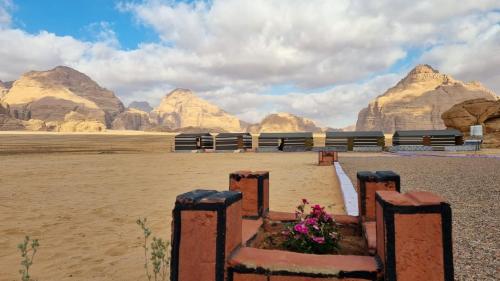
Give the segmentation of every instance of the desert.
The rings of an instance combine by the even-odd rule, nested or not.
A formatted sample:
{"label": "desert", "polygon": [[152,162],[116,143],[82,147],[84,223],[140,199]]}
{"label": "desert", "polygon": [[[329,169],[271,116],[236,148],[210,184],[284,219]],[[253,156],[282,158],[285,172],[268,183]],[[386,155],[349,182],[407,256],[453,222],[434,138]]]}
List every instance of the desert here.
{"label": "desert", "polygon": [[141,242],[141,231],[135,222],[138,218],[147,217],[154,234],[168,240],[170,236],[171,212],[176,195],[198,188],[228,189],[229,173],[240,170],[270,170],[271,204],[274,211],[292,211],[302,198],[329,207],[331,212],[344,213],[342,197],[334,179],[332,167],[316,167],[317,155],[312,153],[297,153],[276,155],[271,153],[170,153],[173,138],[171,134],[83,134],[11,134],[3,132],[0,136],[1,189],[0,194],[0,238],[0,262],[1,280],[10,281],[18,277],[19,263],[17,244],[27,235],[38,238],[41,244],[32,272],[39,280],[140,280],[144,278]]}

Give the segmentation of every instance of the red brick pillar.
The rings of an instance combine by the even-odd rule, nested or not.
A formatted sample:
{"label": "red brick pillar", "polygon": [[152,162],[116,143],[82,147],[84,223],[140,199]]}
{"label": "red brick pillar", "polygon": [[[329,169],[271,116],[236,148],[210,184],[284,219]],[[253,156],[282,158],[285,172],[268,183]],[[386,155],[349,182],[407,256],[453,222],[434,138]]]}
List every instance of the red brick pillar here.
{"label": "red brick pillar", "polygon": [[242,215],[246,218],[256,219],[267,215],[269,208],[269,171],[258,171],[254,172],[248,171],[236,171],[238,172],[231,173],[229,177],[229,189],[231,190],[243,192]]}
{"label": "red brick pillar", "polygon": [[438,196],[428,192],[414,192],[403,194],[392,191],[378,191],[376,195],[376,208],[377,254],[384,265],[385,280],[392,281],[411,281],[415,280],[454,281],[452,246],[452,226],[450,205]]}
{"label": "red brick pillar", "polygon": [[338,152],[336,151],[319,151],[318,154],[318,165],[321,166],[330,166],[334,164],[334,162],[338,162]]}
{"label": "red brick pillar", "polygon": [[362,221],[374,221],[376,217],[375,212],[375,195],[376,191],[387,190],[400,192],[400,176],[392,171],[378,171],[374,173],[367,171],[357,172],[357,183],[358,201],[359,215]]}
{"label": "red brick pillar", "polygon": [[171,281],[197,281],[201,280],[212,281],[225,281],[226,269],[226,260],[234,250],[240,246],[242,242],[241,199],[241,192],[229,191],[218,192],[213,190],[197,190],[177,196],[173,212],[172,235],[171,268]]}

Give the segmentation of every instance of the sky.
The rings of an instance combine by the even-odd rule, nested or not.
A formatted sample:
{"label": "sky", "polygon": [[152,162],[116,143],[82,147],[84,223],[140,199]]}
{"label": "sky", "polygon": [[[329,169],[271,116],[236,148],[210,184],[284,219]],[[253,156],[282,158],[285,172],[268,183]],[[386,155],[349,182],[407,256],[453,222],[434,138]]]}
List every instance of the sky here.
{"label": "sky", "polygon": [[134,100],[147,101],[155,107],[168,92],[176,88],[187,88],[247,122],[258,122],[268,113],[287,112],[313,119],[318,125],[338,128],[355,124],[358,112],[374,98],[402,79],[415,65],[425,63],[460,80],[479,81],[496,93],[500,94],[500,0],[422,0],[418,1],[362,0],[197,0],[186,1],[160,0],[43,0],[0,0],[0,81],[10,81],[31,70],[48,70],[60,65],[70,66],[88,75],[100,85],[113,91],[127,104]]}

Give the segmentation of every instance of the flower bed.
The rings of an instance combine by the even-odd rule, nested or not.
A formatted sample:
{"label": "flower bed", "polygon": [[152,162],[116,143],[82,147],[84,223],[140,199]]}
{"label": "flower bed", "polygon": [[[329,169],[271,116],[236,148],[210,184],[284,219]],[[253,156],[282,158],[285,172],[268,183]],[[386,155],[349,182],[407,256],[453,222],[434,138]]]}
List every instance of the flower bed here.
{"label": "flower bed", "polygon": [[266,220],[249,246],[260,249],[279,250],[313,254],[342,255],[368,255],[368,250],[359,225],[350,223],[340,223],[336,221],[334,217],[328,214],[323,207],[316,205],[311,206],[310,211],[308,202],[304,199],[301,205],[297,206],[296,216],[296,220],[291,222],[277,221]]}

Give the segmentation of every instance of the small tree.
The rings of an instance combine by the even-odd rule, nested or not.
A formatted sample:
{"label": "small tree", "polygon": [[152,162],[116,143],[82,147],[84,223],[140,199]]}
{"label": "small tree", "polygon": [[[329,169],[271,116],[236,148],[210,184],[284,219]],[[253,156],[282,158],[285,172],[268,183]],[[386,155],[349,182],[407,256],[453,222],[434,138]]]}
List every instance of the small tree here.
{"label": "small tree", "polygon": [[33,263],[39,244],[38,239],[31,240],[27,235],[22,243],[18,244],[18,248],[21,252],[22,261],[21,262],[21,269],[18,271],[21,275],[21,281],[28,281],[32,280],[30,275],[29,270]]}

